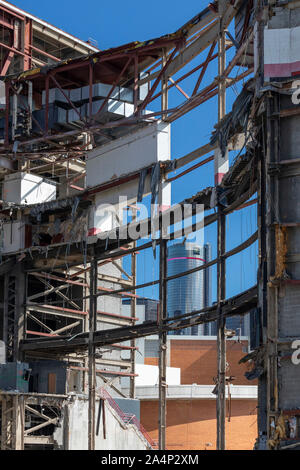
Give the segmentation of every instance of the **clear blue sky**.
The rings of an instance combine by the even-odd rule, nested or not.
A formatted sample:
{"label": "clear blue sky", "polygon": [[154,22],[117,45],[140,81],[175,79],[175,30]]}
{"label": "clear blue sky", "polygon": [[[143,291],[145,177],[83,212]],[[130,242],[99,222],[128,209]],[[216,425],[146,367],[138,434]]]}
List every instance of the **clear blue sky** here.
{"label": "clear blue sky", "polygon": [[[33,0],[16,0],[11,3],[84,40],[91,38],[97,41],[99,49],[105,49],[138,40],[142,41],[173,32],[208,5],[208,1],[154,0],[150,2],[133,0],[126,2],[119,0],[110,1],[96,0],[53,0],[49,2]],[[217,99],[212,99],[172,125],[172,158],[177,158],[207,143],[217,118]],[[227,297],[234,295],[256,283],[257,262],[255,245],[243,253],[232,258],[227,264]],[[214,185],[213,164],[211,163],[181,179],[173,187],[173,204],[195,194],[202,189]],[[231,249],[249,237],[256,229],[256,208],[252,207],[241,212],[235,213],[228,218],[227,229],[227,249]],[[157,273],[157,268],[153,262],[151,252],[139,255],[139,283],[149,282]],[[212,244],[214,257],[216,253],[216,227],[213,226],[205,231],[205,241]],[[203,87],[217,75],[216,63],[208,68]],[[241,86],[229,91],[227,103],[228,111]],[[178,104],[182,97],[176,89],[170,95],[170,105]],[[195,78],[182,83],[182,87],[187,93],[191,93]],[[148,289],[143,291],[139,291],[139,295],[157,297],[157,289]],[[204,59],[204,54],[194,61],[193,65],[199,64]],[[214,284],[213,297],[215,297],[216,290]],[[214,269],[214,281],[217,275]]]}

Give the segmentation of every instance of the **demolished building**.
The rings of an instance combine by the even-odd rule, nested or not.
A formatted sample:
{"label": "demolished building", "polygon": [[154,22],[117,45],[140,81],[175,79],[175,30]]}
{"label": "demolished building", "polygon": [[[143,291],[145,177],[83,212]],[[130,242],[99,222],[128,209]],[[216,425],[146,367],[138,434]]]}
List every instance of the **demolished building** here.
{"label": "demolished building", "polygon": [[[294,341],[299,338],[297,314],[299,282],[298,275],[298,136],[299,103],[291,98],[297,93],[297,77],[300,73],[297,43],[300,5],[298,1],[262,1],[220,0],[211,4],[198,15],[174,33],[142,43],[137,42],[104,51],[86,45],[85,55],[67,55],[54,60],[49,51],[32,50],[47,58],[45,66],[31,57],[33,68],[28,67],[29,54],[15,43],[2,45],[9,57],[2,54],[5,102],[0,119],[0,162],[3,187],[1,206],[1,232],[2,242],[0,271],[3,296],[1,303],[1,338],[3,342],[3,370],[7,369],[11,387],[1,392],[2,415],[1,444],[3,449],[22,449],[26,446],[49,445],[60,448],[106,449],[109,425],[128,430],[121,445],[146,449],[155,445],[131,412],[131,421],[116,403],[121,377],[130,377],[129,399],[134,407],[136,338],[159,334],[159,449],[166,449],[166,427],[167,393],[166,378],[167,332],[218,321],[217,448],[225,450],[226,384],[226,318],[253,312],[256,344],[244,360],[254,366],[248,379],[258,379],[258,448],[299,448],[298,423],[300,412],[297,366],[292,360]],[[205,211],[204,226],[217,225],[217,257],[210,262],[174,276],[180,277],[217,265],[217,304],[173,319],[167,315],[167,284],[175,277],[168,275],[167,264],[168,241],[164,236],[163,215],[170,214],[171,241],[179,238],[171,205],[171,182],[196,170],[215,159],[215,186],[206,188],[177,205],[181,211],[189,203],[194,215],[200,203]],[[209,143],[178,159],[172,159],[170,141],[171,124],[214,96],[218,96],[218,121]],[[258,285],[232,298],[226,296],[226,261],[258,241]],[[258,205],[257,232],[229,252],[226,248],[226,217],[250,205]],[[139,289],[158,284],[160,291],[160,305],[157,321],[136,325],[136,299]],[[160,278],[139,286],[136,277],[137,252],[159,248]],[[149,195],[159,208],[156,219],[159,236],[141,245],[133,235],[143,227],[145,233],[151,235],[151,218],[136,222],[136,203]],[[14,16],[26,27],[25,17],[33,21],[33,30],[38,32],[38,21],[0,3],[3,27],[18,34]],[[233,106],[230,114],[226,114],[226,89],[249,77]],[[215,81],[201,89],[207,66],[214,61],[218,63]],[[173,109],[168,106],[168,91],[174,88],[184,96],[184,101]],[[196,78],[192,96],[187,95],[178,84],[191,74]],[[85,432],[81,442],[69,425],[82,415]],[[182,69],[207,49],[206,59],[187,73]],[[122,297],[131,299],[131,317],[122,315]],[[129,207],[132,211],[131,231],[123,222],[122,215]],[[11,54],[18,55],[26,59],[17,71],[18,59],[10,71]],[[130,274],[125,270],[121,260],[132,256]],[[180,169],[213,152],[210,156],[179,173]],[[227,65],[225,52],[235,48],[232,60]],[[229,169],[229,151],[239,152]],[[160,102],[159,111],[152,112],[150,104]],[[227,30],[234,19],[235,37]],[[124,207],[119,201],[120,193],[127,197]],[[191,233],[196,231],[193,223],[187,229]]]}

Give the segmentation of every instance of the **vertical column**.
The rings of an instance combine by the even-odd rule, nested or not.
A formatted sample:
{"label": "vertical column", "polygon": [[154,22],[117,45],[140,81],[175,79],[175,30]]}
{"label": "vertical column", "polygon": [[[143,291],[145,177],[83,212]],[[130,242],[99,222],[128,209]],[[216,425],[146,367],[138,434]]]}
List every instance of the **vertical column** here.
{"label": "vertical column", "polygon": [[15,269],[5,275],[4,282],[4,310],[3,337],[6,344],[6,356],[8,362],[16,362],[23,359],[19,351],[19,343],[21,339],[24,339],[25,335],[25,293],[26,275],[21,264],[19,264]]}
{"label": "vertical column", "polygon": [[226,323],[222,313],[222,302],[226,296],[226,268],[224,256],[226,248],[226,218],[219,207],[218,222],[218,303],[218,311],[219,315],[218,322],[217,348],[218,352],[218,383],[217,406],[217,450],[225,450],[226,445],[225,440],[226,401],[226,344],[225,329]]}
{"label": "vertical column", "polygon": [[[168,115],[164,113],[168,108],[168,77],[164,75],[161,82],[162,94],[161,109],[162,107],[162,120],[164,120],[167,116]],[[167,54],[165,49],[163,49],[162,60],[162,68],[166,66],[167,60]]]}
{"label": "vertical column", "polygon": [[138,83],[139,79],[138,66],[138,55],[136,54],[134,58],[134,112],[135,114],[138,113],[138,105],[139,91],[139,87]]}
{"label": "vertical column", "polygon": [[9,82],[5,82],[5,93],[6,101],[5,114],[5,145],[6,147],[9,146],[10,136],[10,111],[11,113],[10,104],[10,86]]}
{"label": "vertical column", "polygon": [[[226,78],[224,75],[226,68],[226,39],[225,30],[223,24],[223,16],[226,10],[227,0],[219,0],[219,18],[220,16],[219,25],[218,52],[218,121],[220,122],[226,114]],[[219,148],[215,152],[215,183],[216,185],[220,184],[225,174],[228,172],[229,168],[228,151],[224,149],[221,142],[219,142]]]}
{"label": "vertical column", "polygon": [[[220,206],[218,212],[218,310],[219,314],[218,323],[217,345],[218,355],[218,384],[217,407],[217,450],[225,450],[225,430],[226,408],[226,349],[225,326],[225,321],[222,315],[222,302],[225,298],[226,294],[225,265],[225,260],[223,256],[226,250],[226,219]],[[225,31],[223,23],[223,16],[226,10],[227,0],[219,0],[219,24],[218,55],[218,77],[219,81],[218,92],[218,121],[220,122],[224,117],[226,113],[226,79],[224,76],[226,65]],[[224,149],[222,149],[222,144],[220,141],[220,148],[216,150],[215,159],[215,178],[216,184],[220,184],[224,175],[228,170],[228,159],[227,148],[224,156]]]}
{"label": "vertical column", "polygon": [[[135,399],[135,378],[134,374],[135,374],[136,346],[136,341],[134,338],[131,342],[131,347],[132,347],[130,355],[131,363],[131,373],[133,374],[130,378],[130,398]],[[131,269],[132,283],[135,287],[136,283],[136,253],[133,253],[131,257]],[[136,297],[132,297],[131,302],[131,312],[132,324],[135,325],[136,311]],[[136,209],[132,207],[133,221],[136,220]],[[133,244],[133,248],[136,248],[137,244],[135,241]],[[136,291],[133,291],[134,296],[136,293]]]}
{"label": "vertical column", "polygon": [[3,394],[1,398],[2,409],[1,420],[1,450],[9,450],[13,451],[18,450],[24,450],[24,438],[25,416],[25,402],[23,396],[13,395],[5,395]]}
{"label": "vertical column", "polygon": [[45,135],[48,135],[49,127],[49,95],[50,79],[48,75],[47,75],[45,79],[45,127],[44,132],[45,130]]}
{"label": "vertical column", "polygon": [[[274,427],[278,416],[278,386],[277,373],[278,353],[277,349],[278,335],[278,301],[277,299],[279,286],[271,282],[271,279],[277,278],[276,267],[277,258],[280,253],[280,248],[276,249],[275,234],[274,226],[280,228],[278,215],[278,201],[276,195],[277,181],[276,172],[272,176],[271,168],[279,163],[278,156],[278,138],[279,128],[278,121],[273,115],[279,112],[279,106],[274,105],[277,101],[276,96],[270,95],[267,99],[267,123],[266,127],[267,131],[267,147],[265,163],[266,193],[266,247],[265,255],[267,260],[266,271],[268,284],[267,295],[266,325],[267,329],[265,338],[266,344],[266,351],[265,362],[267,377],[267,405],[268,439],[272,439],[274,431]],[[281,175],[284,177],[284,170]]]}
{"label": "vertical column", "polygon": [[[267,308],[267,262],[265,254],[266,252],[266,197],[266,185],[265,166],[264,149],[261,149],[260,156],[258,163],[258,214],[259,252],[258,279],[258,303],[260,311],[260,325],[261,329],[260,338],[260,342],[261,346],[266,343]],[[266,375],[265,373],[259,378],[258,395],[258,430],[259,440],[258,444],[259,448],[265,448],[267,432],[267,418],[266,414],[267,404],[267,384]]]}
{"label": "vertical column", "polygon": [[162,235],[160,246],[160,298],[159,321],[159,332],[160,330],[159,339],[159,450],[166,450],[166,430],[167,408],[167,402],[166,398],[167,386],[166,374],[167,370],[167,333],[163,331],[164,324],[167,317],[167,284],[166,280],[167,274],[167,241]]}
{"label": "vertical column", "polygon": [[93,112],[93,86],[94,72],[93,65],[91,62],[89,65],[89,115],[88,113],[89,119],[89,124],[91,124]]}
{"label": "vertical column", "polygon": [[64,419],[63,422],[63,450],[69,450],[69,437],[70,433],[69,426],[70,425],[69,418],[69,406],[67,403],[63,408],[63,415]]}
{"label": "vertical column", "polygon": [[89,400],[88,423],[88,450],[95,450],[95,414],[96,392],[96,370],[95,357],[94,334],[97,328],[97,285],[98,265],[95,255],[91,263],[90,276],[90,300],[89,323],[89,346],[88,350],[89,362],[88,382],[89,388]]}
{"label": "vertical column", "polygon": [[31,54],[32,54],[31,46],[32,42],[32,20],[27,18],[26,18],[23,24],[23,33],[24,37],[23,42],[23,50],[25,54],[24,61],[24,71],[29,70],[32,66]]}
{"label": "vertical column", "polygon": [[[167,386],[166,374],[167,370],[167,333],[163,332],[163,328],[167,317],[167,284],[166,280],[167,274],[167,242],[161,220],[160,227],[160,290],[159,327],[159,408],[159,450],[166,450],[166,430],[167,408],[167,402],[166,398]],[[168,76],[163,76],[161,84],[162,92],[162,100],[161,104],[162,108],[162,121],[168,116],[164,113],[168,108]],[[162,62],[162,68],[164,67],[167,61],[167,54],[165,49],[163,49]]]}
{"label": "vertical column", "polygon": [[24,356],[22,352],[20,352],[19,344],[21,340],[25,339],[26,335],[26,329],[27,313],[25,305],[26,305],[27,283],[27,275],[24,270],[24,266],[20,262],[16,270],[16,279],[17,283],[16,294],[16,323],[15,346],[15,360],[20,361],[24,361]]}
{"label": "vertical column", "polygon": [[14,450],[20,451],[24,450],[24,442],[25,420],[25,401],[24,396],[20,396],[20,397],[17,396],[13,398],[14,403],[14,407],[15,435],[15,441]]}

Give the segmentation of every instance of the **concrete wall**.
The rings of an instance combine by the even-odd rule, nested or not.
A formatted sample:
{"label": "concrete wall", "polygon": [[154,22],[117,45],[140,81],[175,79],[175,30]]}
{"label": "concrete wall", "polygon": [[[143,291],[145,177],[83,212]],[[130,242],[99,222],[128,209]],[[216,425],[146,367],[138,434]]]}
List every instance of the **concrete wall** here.
{"label": "concrete wall", "polygon": [[[104,440],[102,418],[101,420],[99,436],[96,436],[96,450],[147,450],[148,446],[147,442],[143,436],[133,425],[125,426],[112,408],[106,404],[105,407],[106,429],[106,438]],[[68,407],[69,415],[69,445],[68,443],[69,450],[88,450],[88,400],[78,398],[73,402],[69,403]],[[64,440],[63,438],[64,430],[63,432],[64,425],[56,429],[54,437],[57,442],[61,444]],[[96,412],[98,412],[99,403],[97,400],[96,405]]]}

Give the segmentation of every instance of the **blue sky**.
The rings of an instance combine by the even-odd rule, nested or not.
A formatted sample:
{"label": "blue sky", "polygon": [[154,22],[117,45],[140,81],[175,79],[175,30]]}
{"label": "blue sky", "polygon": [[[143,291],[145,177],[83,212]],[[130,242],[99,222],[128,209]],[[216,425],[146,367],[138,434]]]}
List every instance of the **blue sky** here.
{"label": "blue sky", "polygon": [[[105,49],[138,40],[142,41],[173,32],[208,5],[208,1],[156,0],[149,2],[132,0],[128,2],[116,0],[110,2],[98,0],[53,0],[49,2],[39,2],[35,0],[14,0],[15,5],[84,40],[91,38],[97,41],[99,49]],[[217,119],[217,98],[211,100],[177,121],[172,126],[172,158],[177,158],[207,143]],[[257,258],[256,253],[257,248],[256,244],[240,255],[235,256],[227,262],[227,296],[230,297],[254,285],[256,281]],[[172,202],[175,203],[193,195],[207,186],[213,186],[214,182],[213,162],[177,181],[173,188]],[[227,250],[231,249],[249,237],[256,229],[256,208],[252,207],[233,214],[227,219]],[[143,283],[149,281],[158,275],[157,267],[153,261],[151,250],[139,256],[138,282]],[[216,224],[205,231],[205,241],[212,244],[214,258],[216,254]],[[217,74],[217,62],[209,66],[202,86],[205,87]],[[179,104],[184,97],[174,88],[170,96],[170,107]],[[228,111],[241,86],[241,85],[228,92],[227,107]],[[191,93],[196,77],[183,82],[181,86],[187,93]],[[157,297],[157,289],[139,290],[139,295]],[[191,66],[201,63],[205,57],[203,53],[184,70],[188,71]],[[213,270],[213,277],[216,282],[216,270]],[[215,298],[216,292],[214,281],[213,298]]]}

